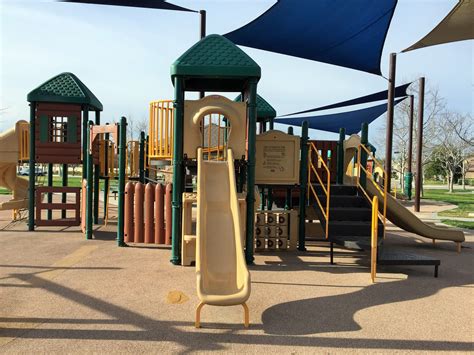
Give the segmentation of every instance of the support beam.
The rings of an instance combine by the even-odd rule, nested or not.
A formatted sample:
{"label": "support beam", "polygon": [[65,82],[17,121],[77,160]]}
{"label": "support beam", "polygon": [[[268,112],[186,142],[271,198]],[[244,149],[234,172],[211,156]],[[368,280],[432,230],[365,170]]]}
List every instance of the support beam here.
{"label": "support beam", "polygon": [[126,145],[127,145],[126,137],[127,121],[125,117],[121,117],[119,129],[119,140],[118,144],[119,156],[119,170],[118,193],[118,215],[117,238],[117,243],[119,247],[127,246],[124,241],[124,208],[125,186]]}
{"label": "support beam", "polygon": [[139,149],[139,180],[143,185],[145,182],[145,132],[142,131],[140,134]]}
{"label": "support beam", "polygon": [[89,111],[89,108],[86,104],[82,108],[82,178],[85,179],[86,177],[86,167],[87,163],[88,147],[87,139],[88,133]]}
{"label": "support beam", "polygon": [[184,191],[183,185],[184,181],[183,148],[183,142],[184,98],[183,78],[175,78],[174,87],[175,92],[174,95],[174,114],[173,135],[174,139],[173,144],[173,180],[172,203],[172,250],[171,263],[178,266],[181,262],[181,247],[180,249],[182,226],[181,222],[182,212],[182,195]]}
{"label": "support beam", "polygon": [[395,80],[396,78],[396,53],[390,53],[389,76],[388,93],[387,110],[386,133],[386,145],[385,168],[388,177],[387,182],[387,190],[390,194],[391,188],[392,164],[393,131],[394,105]]}
{"label": "support beam", "polygon": [[35,166],[35,136],[36,106],[36,102],[30,102],[30,133],[29,138],[30,142],[29,147],[29,173],[28,210],[28,230],[33,232],[35,224],[34,218],[35,216]]}
{"label": "support beam", "polygon": [[302,251],[306,251],[305,244],[305,233],[306,203],[308,176],[308,122],[304,120],[302,127],[301,145],[300,147],[301,151],[300,174],[300,185],[299,208],[299,219],[298,242],[298,250]]}
{"label": "support beam", "polygon": [[[93,204],[94,208],[93,213],[93,218],[94,224],[98,224],[99,222],[99,196],[100,190],[99,192],[100,180],[100,163],[96,165],[94,165],[94,177]],[[96,125],[100,125],[100,111],[96,110],[95,113],[95,123]],[[99,159],[100,161],[100,156]]]}
{"label": "support beam", "polygon": [[91,136],[90,132],[93,125],[93,121],[89,121],[86,140],[87,144],[86,157],[87,157],[86,164],[86,176],[87,180],[86,195],[86,204],[85,202],[86,210],[86,229],[85,233],[86,235],[86,239],[92,239],[93,229],[92,225],[93,219],[93,157],[92,152],[89,148]]}
{"label": "support beam", "polygon": [[[108,165],[108,157],[110,133],[106,133],[105,136],[105,141],[106,143],[104,147],[105,156],[100,158],[102,159],[103,157],[104,161],[104,184],[103,205],[103,217],[105,221],[107,217],[108,198],[109,180],[108,170],[109,172]],[[114,143],[118,144],[118,141]]]}
{"label": "support beam", "polygon": [[423,175],[422,168],[422,158],[423,136],[424,107],[425,83],[425,78],[421,77],[419,80],[419,87],[418,114],[417,149],[416,168],[415,191],[415,205],[414,203],[415,212],[420,212],[420,201],[422,185],[422,179]]}
{"label": "support beam", "polygon": [[[65,187],[67,186],[68,182],[68,164],[62,164],[62,186]],[[66,203],[67,201],[67,195],[66,193],[62,193],[62,203]],[[67,213],[66,210],[61,210],[61,218],[63,219],[67,217]]]}
{"label": "support beam", "polygon": [[[206,35],[206,10],[201,10],[199,11],[200,17],[200,39],[203,39]],[[201,91],[199,94],[199,98],[201,99],[204,98],[205,94],[205,92]]]}
{"label": "support beam", "polygon": [[405,184],[404,182],[405,189],[404,193],[410,201],[412,197],[412,183],[413,179],[412,166],[412,162],[413,140],[413,129],[414,107],[414,96],[410,94],[409,99],[409,103],[410,107],[409,114],[408,151],[407,171],[405,174]]}
{"label": "support beam", "polygon": [[[293,208],[292,193],[292,188],[290,187],[289,186],[286,190],[285,211],[286,210],[290,210]],[[293,127],[289,126],[287,132],[289,135],[293,135]]]}
{"label": "support beam", "polygon": [[[53,165],[52,163],[48,163],[47,181],[47,185],[48,187],[52,187],[53,185]],[[47,195],[47,199],[48,203],[52,203],[53,195],[50,191]],[[52,220],[52,211],[53,210],[49,209],[47,211],[47,218],[48,220]]]}
{"label": "support beam", "polygon": [[[367,149],[368,143],[368,123],[364,121],[361,125],[361,144],[365,146]],[[361,150],[360,155],[360,161],[359,163],[363,168],[367,169],[367,154],[365,150]],[[366,172],[362,169],[360,169],[360,183],[361,185],[365,190],[366,186],[366,178],[367,180]]]}
{"label": "support beam", "polygon": [[254,80],[248,83],[248,151],[247,179],[247,191],[246,202],[247,206],[246,215],[246,241],[245,256],[247,264],[252,264],[254,259],[253,253],[255,208],[255,188],[256,142],[257,99],[257,81]]}
{"label": "support beam", "polygon": [[336,183],[341,185],[343,184],[344,170],[344,148],[345,132],[345,128],[340,128],[339,133],[339,139],[337,149],[337,166]]}

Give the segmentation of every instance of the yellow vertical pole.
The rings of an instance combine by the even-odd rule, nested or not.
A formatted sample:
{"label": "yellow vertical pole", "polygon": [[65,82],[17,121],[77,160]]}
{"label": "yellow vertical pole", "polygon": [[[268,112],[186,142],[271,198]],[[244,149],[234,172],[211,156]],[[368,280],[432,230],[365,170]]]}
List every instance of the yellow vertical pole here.
{"label": "yellow vertical pole", "polygon": [[378,200],[377,196],[374,196],[372,202],[372,217],[371,240],[371,278],[372,282],[375,282],[376,275],[377,259],[378,232]]}

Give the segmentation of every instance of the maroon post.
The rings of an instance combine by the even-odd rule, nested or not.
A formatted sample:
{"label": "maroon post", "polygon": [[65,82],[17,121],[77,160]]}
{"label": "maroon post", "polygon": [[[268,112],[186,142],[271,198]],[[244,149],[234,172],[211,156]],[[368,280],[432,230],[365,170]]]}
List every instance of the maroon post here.
{"label": "maroon post", "polygon": [[391,188],[392,164],[393,121],[394,113],[394,95],[395,87],[396,65],[396,53],[391,53],[390,56],[389,77],[388,92],[387,110],[386,133],[386,149],[385,164],[385,168],[387,175],[387,190],[390,194]]}
{"label": "maroon post", "polygon": [[408,149],[408,161],[407,172],[412,173],[412,160],[413,140],[413,128],[414,108],[414,95],[410,95],[409,97],[410,101],[409,122]]}
{"label": "maroon post", "polygon": [[128,182],[125,187],[124,215],[124,239],[126,243],[134,242],[134,229],[133,210],[134,202],[133,204],[134,198],[134,185],[132,182]]}
{"label": "maroon post", "polygon": [[414,203],[415,212],[420,212],[420,200],[422,185],[422,153],[423,137],[424,105],[425,83],[425,78],[421,77],[419,80],[419,95],[418,118],[418,122],[417,153],[416,166],[415,189],[415,205]]}
{"label": "maroon post", "polygon": [[165,244],[164,216],[164,188],[162,184],[158,183],[155,190],[155,244]]}

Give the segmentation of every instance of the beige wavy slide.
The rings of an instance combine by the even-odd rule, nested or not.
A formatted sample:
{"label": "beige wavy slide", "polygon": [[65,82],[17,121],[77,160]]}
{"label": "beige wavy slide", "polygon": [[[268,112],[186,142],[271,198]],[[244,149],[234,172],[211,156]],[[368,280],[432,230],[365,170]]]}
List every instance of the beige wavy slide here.
{"label": "beige wavy slide", "polygon": [[[387,194],[387,218],[394,224],[404,230],[421,236],[435,240],[447,240],[456,242],[458,246],[458,251],[460,251],[460,243],[465,242],[465,237],[463,231],[450,228],[434,227],[423,222],[394,198],[391,195]],[[370,197],[377,196],[380,200],[378,201],[384,201],[380,193],[373,184],[368,182],[367,185],[366,190]],[[378,205],[381,212],[383,208],[383,202]]]}
{"label": "beige wavy slide", "polygon": [[11,200],[1,203],[0,204],[0,210],[13,210],[25,208],[28,206],[28,180],[17,176],[16,170],[19,158],[20,145],[20,126],[28,123],[25,121],[18,121],[12,128],[0,134],[0,186],[5,187],[12,191],[13,196]]}
{"label": "beige wavy slide", "polygon": [[197,206],[197,234],[196,257],[197,292],[200,302],[196,310],[196,318],[195,327],[200,328],[200,313],[203,305],[225,306],[242,305],[244,309],[244,326],[249,327],[249,312],[246,302],[250,295],[250,275],[246,265],[243,249],[243,231],[240,221],[239,208],[236,189],[233,154],[231,149],[227,149],[227,161],[208,161],[203,159],[202,148],[198,148]]}

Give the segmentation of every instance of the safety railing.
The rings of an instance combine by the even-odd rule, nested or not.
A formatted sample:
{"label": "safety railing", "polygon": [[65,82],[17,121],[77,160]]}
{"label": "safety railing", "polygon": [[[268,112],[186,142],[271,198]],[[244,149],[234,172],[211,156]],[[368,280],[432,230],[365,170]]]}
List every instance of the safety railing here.
{"label": "safety railing", "polygon": [[375,282],[376,275],[377,261],[378,236],[378,199],[375,195],[372,200],[371,229],[371,278],[372,282]]}
{"label": "safety railing", "polygon": [[[308,189],[307,194],[308,202],[311,192],[318,205],[325,220],[325,236],[327,240],[329,236],[329,219],[330,197],[330,182],[331,180],[330,171],[327,165],[324,161],[321,155],[316,147],[311,141],[309,144],[308,161]],[[314,181],[310,178],[314,175],[319,183],[326,198],[326,202],[324,207],[313,185]],[[317,158],[315,163],[320,165],[326,171],[327,177],[326,184],[322,179],[313,161],[313,153]]]}
{"label": "safety railing", "polygon": [[173,140],[173,117],[174,113],[173,108],[173,100],[161,100],[159,101],[153,101],[150,103],[149,122],[148,165],[150,160],[171,160],[172,156]]}
{"label": "safety railing", "polygon": [[[363,171],[365,174],[365,179],[366,183],[371,183],[377,190],[380,194],[383,201],[383,209],[382,213],[377,209],[378,214],[381,218],[383,223],[384,230],[383,231],[383,236],[385,239],[386,223],[387,197],[387,182],[388,180],[387,173],[380,162],[376,160],[371,151],[364,145],[360,144],[358,148],[357,155],[357,184],[360,189],[363,193],[369,202],[369,203],[373,204],[373,202],[366,190],[366,189],[361,183],[361,172]],[[372,174],[368,171],[366,167],[362,166],[361,161],[361,155],[362,151],[368,155],[373,161],[375,167],[379,167],[382,172],[381,180],[382,187],[375,181]]]}

